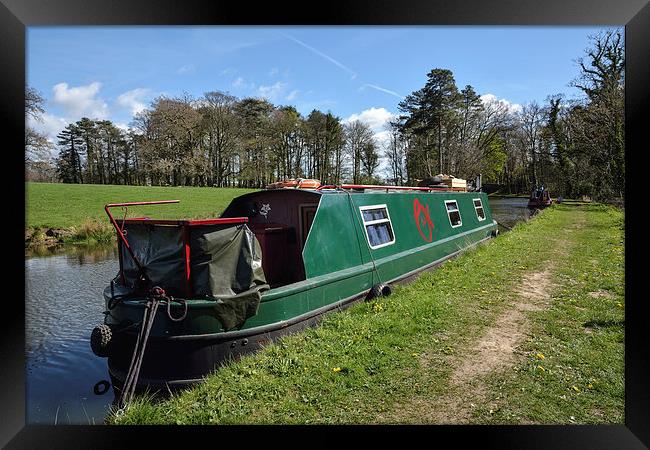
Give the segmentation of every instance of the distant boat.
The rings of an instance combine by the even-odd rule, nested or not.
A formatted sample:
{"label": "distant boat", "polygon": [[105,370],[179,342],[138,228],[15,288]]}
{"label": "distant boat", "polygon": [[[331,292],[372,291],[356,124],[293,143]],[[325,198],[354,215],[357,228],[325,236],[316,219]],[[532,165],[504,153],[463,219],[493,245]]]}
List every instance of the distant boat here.
{"label": "distant boat", "polygon": [[539,209],[544,208],[552,204],[552,199],[548,190],[546,190],[543,186],[532,190],[528,203],[528,208],[533,209]]}
{"label": "distant boat", "polygon": [[[104,292],[106,308],[104,323],[93,330],[90,344],[97,356],[108,356],[109,371],[115,384],[123,383],[134,361],[134,350],[140,332],[141,339],[148,339],[139,371],[138,386],[183,385],[198,381],[220,364],[262,347],[277,338],[314,324],[325,313],[343,308],[361,299],[390,294],[390,285],[441,263],[468,248],[497,235],[498,230],[485,193],[426,187],[339,185],[304,189],[283,187],[258,191],[235,198],[218,219],[190,220],[157,220],[146,218],[114,219],[109,208],[178,201],[122,203],[106,205],[106,211],[117,230],[120,266],[118,274]],[[153,315],[153,322],[145,321],[145,309],[152,307],[154,297],[162,306]],[[147,338],[141,332],[144,321],[149,329]]]}

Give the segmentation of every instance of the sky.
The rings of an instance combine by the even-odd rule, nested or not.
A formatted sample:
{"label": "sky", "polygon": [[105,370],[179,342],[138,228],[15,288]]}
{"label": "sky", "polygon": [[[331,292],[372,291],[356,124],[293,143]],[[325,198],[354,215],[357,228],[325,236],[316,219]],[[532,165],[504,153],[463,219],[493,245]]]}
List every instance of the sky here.
{"label": "sky", "polygon": [[561,92],[572,99],[581,96],[569,83],[580,74],[576,61],[589,45],[588,37],[604,29],[595,27],[391,26],[305,26],[293,27],[271,26],[199,26],[118,26],[110,27],[86,26],[81,27],[29,27],[27,31],[27,84],[38,90],[45,99],[44,112],[40,122],[31,121],[30,125],[52,138],[68,124],[84,117],[110,120],[125,130],[136,113],[149,106],[153,99],[161,95],[172,97],[187,93],[197,98],[209,90],[227,92],[239,98],[252,97],[266,98],[276,105],[293,105],[304,117],[312,110],[330,111],[346,123],[356,119],[366,122],[380,139],[387,121],[399,113],[398,104],[405,96],[423,87],[428,72],[435,68],[451,69],[459,90],[469,84],[484,98],[505,101],[515,111],[528,102],[544,103],[547,96]]}

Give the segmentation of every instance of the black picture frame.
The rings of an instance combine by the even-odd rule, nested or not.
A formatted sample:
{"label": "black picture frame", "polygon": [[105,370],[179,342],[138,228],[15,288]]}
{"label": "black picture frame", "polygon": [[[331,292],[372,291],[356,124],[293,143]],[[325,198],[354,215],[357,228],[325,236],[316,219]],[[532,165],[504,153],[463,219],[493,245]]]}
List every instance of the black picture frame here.
{"label": "black picture frame", "polygon": [[[19,287],[4,296],[3,319],[0,323],[0,406],[3,412],[0,422],[0,443],[8,448],[89,448],[134,446],[144,438],[149,446],[162,441],[166,447],[182,442],[184,447],[203,444],[194,440],[202,433],[213,445],[225,445],[224,437],[235,436],[247,443],[256,437],[283,445],[312,443],[317,435],[322,445],[341,445],[352,442],[344,438],[345,434],[362,434],[373,441],[388,442],[395,437],[402,443],[423,441],[432,446],[451,441],[456,448],[471,443],[484,448],[618,448],[632,449],[650,447],[650,340],[645,332],[645,321],[648,316],[642,281],[645,260],[642,249],[643,205],[639,205],[644,177],[642,160],[647,141],[642,132],[644,113],[649,106],[650,7],[645,0],[508,0],[488,1],[362,0],[291,4],[185,0],[103,0],[0,0],[0,76],[3,95],[0,99],[0,118],[8,131],[3,136],[5,162],[9,161],[5,173],[5,218],[5,286]],[[513,426],[292,427],[251,427],[134,427],[25,425],[25,371],[24,302],[20,302],[20,278],[24,279],[24,265],[19,258],[19,244],[25,223],[16,217],[25,206],[25,195],[17,186],[24,182],[24,166],[19,149],[24,148],[24,99],[26,27],[39,25],[442,25],[582,25],[625,26],[626,60],[626,151],[625,246],[626,250],[625,425]]]}

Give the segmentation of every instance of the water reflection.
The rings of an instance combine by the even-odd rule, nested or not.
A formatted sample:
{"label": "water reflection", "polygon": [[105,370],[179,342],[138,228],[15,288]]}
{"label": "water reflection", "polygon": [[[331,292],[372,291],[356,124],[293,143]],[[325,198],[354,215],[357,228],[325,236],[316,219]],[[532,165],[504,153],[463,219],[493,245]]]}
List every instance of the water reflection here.
{"label": "water reflection", "polygon": [[102,321],[103,315],[102,292],[108,280],[116,274],[118,269],[117,252],[112,247],[90,248],[74,247],[63,253],[55,251],[46,256],[25,258],[26,284],[25,300],[26,362],[26,422],[30,424],[39,423],[88,424],[101,423],[113,399],[107,392],[100,396],[94,393],[94,386],[100,380],[109,379],[106,360],[95,356],[89,347],[89,337],[93,326]]}
{"label": "water reflection", "polygon": [[501,232],[509,230],[505,227],[511,228],[519,222],[529,220],[531,217],[533,212],[527,208],[528,198],[504,197],[490,197],[489,202],[491,209],[493,218],[501,225]]}

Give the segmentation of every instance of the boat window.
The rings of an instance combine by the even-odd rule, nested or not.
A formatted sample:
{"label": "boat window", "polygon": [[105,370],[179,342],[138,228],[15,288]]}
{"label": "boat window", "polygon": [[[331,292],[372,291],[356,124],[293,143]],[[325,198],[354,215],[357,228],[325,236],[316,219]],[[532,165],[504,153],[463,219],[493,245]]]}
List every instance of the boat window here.
{"label": "boat window", "polygon": [[456,228],[462,225],[461,217],[456,200],[446,200],[445,203],[447,211],[452,228]]}
{"label": "boat window", "polygon": [[360,209],[370,249],[374,249],[393,244],[395,239],[389,214],[386,205],[375,205],[373,206],[366,206],[360,207]]}
{"label": "boat window", "polygon": [[477,217],[479,221],[485,220],[485,215],[481,199],[473,199],[474,206],[476,211]]}

